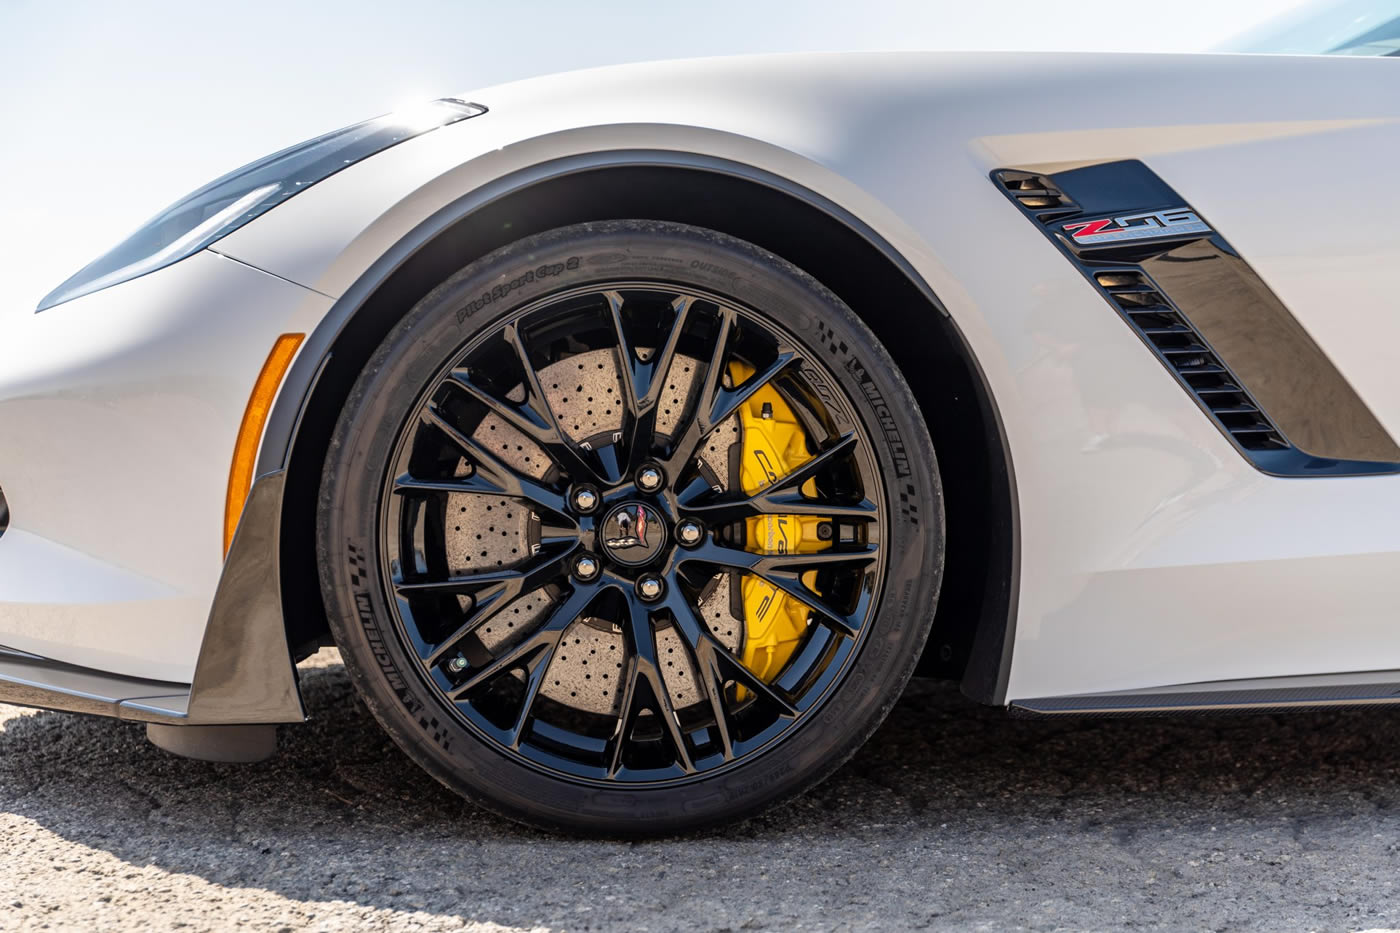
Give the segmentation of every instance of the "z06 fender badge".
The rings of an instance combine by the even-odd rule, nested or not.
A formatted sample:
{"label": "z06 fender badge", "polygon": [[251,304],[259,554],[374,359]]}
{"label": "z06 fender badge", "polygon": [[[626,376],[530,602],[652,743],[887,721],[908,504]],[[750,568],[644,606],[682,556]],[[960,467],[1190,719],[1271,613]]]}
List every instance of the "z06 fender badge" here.
{"label": "z06 fender badge", "polygon": [[1183,207],[1153,212],[1125,215],[1088,221],[1080,221],[1064,224],[1062,228],[1074,245],[1083,246],[1130,242],[1194,234],[1205,235],[1213,231],[1193,210]]}

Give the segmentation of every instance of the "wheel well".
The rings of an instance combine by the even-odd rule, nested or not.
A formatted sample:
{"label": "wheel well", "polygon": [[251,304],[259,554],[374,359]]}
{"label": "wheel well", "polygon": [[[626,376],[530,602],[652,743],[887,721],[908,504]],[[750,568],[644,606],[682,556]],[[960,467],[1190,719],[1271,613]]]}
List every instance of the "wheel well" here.
{"label": "wheel well", "polygon": [[[410,256],[359,307],[340,333],[304,412],[288,463],[282,527],[281,576],[289,643],[300,654],[329,639],[316,564],[315,524],[319,485],[325,453],[345,396],[374,350],[401,316],[431,289],[472,260],[525,236],[579,222],[637,218],[671,221],[709,228],[752,242],[806,270],[844,300],[877,334],[905,375],[921,407],[937,453],[944,486],[947,529],[945,573],[933,633],[919,669],[925,674],[980,682],[972,695],[992,699],[1013,596],[1014,535],[1010,472],[994,408],[975,364],[953,324],[930,297],[884,251],[850,226],[799,196],[749,179],[704,170],[665,166],[612,166],[546,180],[492,202],[453,224]],[[978,631],[977,659],[968,665]]]}

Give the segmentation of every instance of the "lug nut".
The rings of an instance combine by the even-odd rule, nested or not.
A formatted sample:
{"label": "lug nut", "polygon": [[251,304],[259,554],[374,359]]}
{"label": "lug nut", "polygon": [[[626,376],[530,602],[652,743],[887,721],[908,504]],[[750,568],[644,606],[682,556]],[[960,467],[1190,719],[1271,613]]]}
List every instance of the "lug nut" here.
{"label": "lug nut", "polygon": [[690,547],[700,543],[704,533],[700,525],[692,520],[685,520],[676,526],[677,537],[681,544]]}
{"label": "lug nut", "polygon": [[664,591],[663,581],[657,576],[646,576],[637,581],[636,587],[637,593],[643,600],[654,601],[660,598]]}
{"label": "lug nut", "polygon": [[580,581],[589,581],[597,577],[601,569],[599,563],[595,558],[588,556],[583,556],[578,558],[574,565],[574,574]]}
{"label": "lug nut", "polygon": [[636,480],[638,487],[647,492],[655,492],[663,486],[664,476],[660,469],[655,466],[649,465],[640,468],[636,476]]}
{"label": "lug nut", "polygon": [[598,505],[599,498],[596,492],[589,488],[585,487],[576,490],[573,496],[573,503],[576,509],[581,512],[586,513],[593,511]]}

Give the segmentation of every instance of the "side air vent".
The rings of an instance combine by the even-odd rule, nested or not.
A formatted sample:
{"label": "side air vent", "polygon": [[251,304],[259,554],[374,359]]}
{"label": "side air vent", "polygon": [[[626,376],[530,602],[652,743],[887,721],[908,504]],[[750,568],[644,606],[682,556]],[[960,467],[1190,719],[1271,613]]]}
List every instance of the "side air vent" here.
{"label": "side air vent", "polygon": [[1025,208],[1038,214],[1045,218],[1059,212],[1069,212],[1076,209],[1075,205],[1045,176],[1022,172],[1005,171],[998,173],[998,178],[1008,194]]}
{"label": "side air vent", "polygon": [[1128,321],[1228,434],[1244,449],[1254,451],[1284,449],[1290,445],[1192,325],[1146,275],[1136,269],[1096,271],[1095,280]]}
{"label": "side air vent", "polygon": [[1245,460],[1267,475],[1292,477],[1355,476],[1400,474],[1400,447],[1342,375],[1241,255],[1208,220],[1140,160],[1119,160],[1048,172],[1035,166],[992,169],[988,179],[1114,307]]}

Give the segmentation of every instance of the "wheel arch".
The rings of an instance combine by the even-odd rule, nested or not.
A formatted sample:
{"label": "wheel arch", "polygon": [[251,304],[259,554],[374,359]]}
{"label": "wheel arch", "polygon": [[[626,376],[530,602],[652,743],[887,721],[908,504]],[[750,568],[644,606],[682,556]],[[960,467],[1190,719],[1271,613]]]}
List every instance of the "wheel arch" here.
{"label": "wheel arch", "polygon": [[270,417],[257,474],[286,469],[279,553],[281,599],[288,643],[298,655],[328,637],[316,566],[315,522],[321,473],[331,434],[349,389],[384,336],[413,304],[466,263],[525,236],[573,223],[632,218],[670,221],[706,227],[755,243],[806,270],[843,299],[885,344],[916,394],[940,458],[948,526],[947,563],[933,631],[920,671],[962,681],[966,693],[987,703],[1004,701],[1015,615],[1018,552],[1014,474],[996,403],[973,354],[939,300],[907,260],[862,221],[803,186],[738,163],[674,153],[613,153],[605,158],[570,158],[446,205],[381,256],[344,294],[309,339]]}

